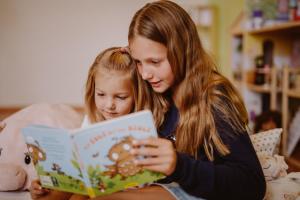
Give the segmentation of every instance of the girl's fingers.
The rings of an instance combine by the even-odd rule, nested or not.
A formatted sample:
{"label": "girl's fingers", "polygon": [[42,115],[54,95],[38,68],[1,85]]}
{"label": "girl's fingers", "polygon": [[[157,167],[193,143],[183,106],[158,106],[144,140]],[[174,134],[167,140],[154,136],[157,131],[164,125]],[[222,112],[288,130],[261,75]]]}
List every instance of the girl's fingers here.
{"label": "girl's fingers", "polygon": [[33,192],[36,194],[40,194],[38,195],[47,193],[51,190],[48,189],[40,188],[33,188]]}
{"label": "girl's fingers", "polygon": [[32,182],[31,186],[33,190],[42,190],[43,189],[40,184],[39,182]]}
{"label": "girl's fingers", "polygon": [[146,157],[148,158],[144,158],[136,160],[135,159],[135,163],[138,165],[144,166],[149,165],[159,165],[167,163],[169,159],[167,158],[169,157]]}
{"label": "girl's fingers", "polygon": [[168,140],[162,138],[158,138],[150,137],[149,138],[140,140],[134,140],[133,142],[133,146],[137,147],[140,146],[149,146],[156,147],[163,146],[168,143],[172,143]]}
{"label": "girl's fingers", "polygon": [[163,174],[170,175],[175,170],[176,164],[177,159],[175,150],[171,141],[161,138],[147,138],[149,139],[139,140],[134,140],[133,143],[134,147],[131,151],[131,154],[136,156],[139,157],[139,156],[144,157],[143,159],[139,159],[135,160],[136,164],[141,166],[146,169],[163,173]]}
{"label": "girl's fingers", "polygon": [[132,149],[130,153],[133,155],[146,156],[155,156],[162,155],[160,150],[159,148],[145,147],[139,147],[141,148],[136,148]]}
{"label": "girl's fingers", "polygon": [[173,145],[171,142],[165,139],[151,138],[147,138],[149,139],[141,140],[135,140],[134,143],[133,141],[135,149],[134,147],[131,151],[132,156],[133,155],[140,156],[166,156],[174,154],[175,152]]}
{"label": "girl's fingers", "polygon": [[165,168],[163,165],[151,165],[147,166],[143,166],[143,169],[145,169],[153,171],[162,173],[167,175],[168,174],[164,173],[162,169]]}
{"label": "girl's fingers", "polygon": [[33,190],[33,193],[36,195],[42,195],[46,193],[44,190]]}
{"label": "girl's fingers", "polygon": [[31,183],[31,187],[30,190],[31,196],[35,197],[33,199],[37,198],[46,194],[50,192],[50,191],[51,190],[42,188],[40,183],[39,180],[35,180]]}

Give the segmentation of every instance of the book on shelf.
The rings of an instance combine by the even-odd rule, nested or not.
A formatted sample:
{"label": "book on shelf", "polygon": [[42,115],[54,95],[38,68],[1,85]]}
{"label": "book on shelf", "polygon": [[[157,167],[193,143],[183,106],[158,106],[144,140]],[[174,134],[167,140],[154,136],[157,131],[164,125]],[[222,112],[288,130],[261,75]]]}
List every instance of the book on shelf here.
{"label": "book on shelf", "polygon": [[28,152],[32,158],[42,186],[46,188],[81,194],[93,197],[108,194],[147,183],[153,182],[164,177],[161,173],[145,170],[134,164],[135,157],[130,154],[133,139],[142,139],[150,137],[157,137],[157,134],[151,111],[144,110],[113,119],[100,122],[83,129],[69,130],[38,125],[31,125],[22,129],[22,133],[28,148]]}

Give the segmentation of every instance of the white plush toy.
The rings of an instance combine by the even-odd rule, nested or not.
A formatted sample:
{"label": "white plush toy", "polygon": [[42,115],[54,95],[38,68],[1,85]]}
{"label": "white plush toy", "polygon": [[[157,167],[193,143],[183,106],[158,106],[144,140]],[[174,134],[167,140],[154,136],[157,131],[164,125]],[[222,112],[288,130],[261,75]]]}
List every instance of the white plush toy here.
{"label": "white plush toy", "polygon": [[37,124],[63,128],[72,129],[80,127],[82,119],[82,115],[70,106],[59,104],[34,104],[12,115],[0,122],[0,191],[24,190],[28,189],[32,180],[37,178],[37,176],[30,157],[28,154],[27,148],[22,135],[21,134],[21,128],[25,127],[30,124]]}

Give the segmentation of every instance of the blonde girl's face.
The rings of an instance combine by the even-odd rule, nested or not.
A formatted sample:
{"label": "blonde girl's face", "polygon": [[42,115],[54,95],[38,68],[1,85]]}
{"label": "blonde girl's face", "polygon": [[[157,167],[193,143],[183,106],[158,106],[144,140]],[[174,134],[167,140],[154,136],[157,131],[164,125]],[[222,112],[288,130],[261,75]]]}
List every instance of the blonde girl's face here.
{"label": "blonde girl's face", "polygon": [[174,80],[174,75],[171,67],[167,57],[167,48],[162,44],[151,40],[141,36],[136,35],[129,43],[130,52],[132,56],[136,62],[139,72],[143,79],[149,82],[155,92],[162,93],[169,89],[169,88],[173,86]]}
{"label": "blonde girl's face", "polygon": [[134,96],[131,85],[131,81],[128,75],[122,72],[110,71],[106,69],[101,68],[97,73],[95,77],[95,102],[98,112],[103,116],[105,120],[110,119],[124,115],[129,113],[133,110],[134,104]]}

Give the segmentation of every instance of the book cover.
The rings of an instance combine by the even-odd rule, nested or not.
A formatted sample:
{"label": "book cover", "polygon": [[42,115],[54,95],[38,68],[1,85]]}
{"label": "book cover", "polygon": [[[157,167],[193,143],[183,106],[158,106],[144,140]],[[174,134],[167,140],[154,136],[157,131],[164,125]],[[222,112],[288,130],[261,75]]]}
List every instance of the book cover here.
{"label": "book cover", "polygon": [[151,137],[157,137],[156,129],[153,120],[152,115],[150,111],[142,111],[94,124],[84,129],[72,130],[66,130],[37,125],[32,125],[27,127],[22,130],[29,151],[43,187],[53,189],[87,195],[91,197],[108,194],[118,191],[154,181],[163,178],[162,174],[142,169],[134,164],[134,158],[129,152],[132,147],[132,143],[133,139],[141,139]]}

